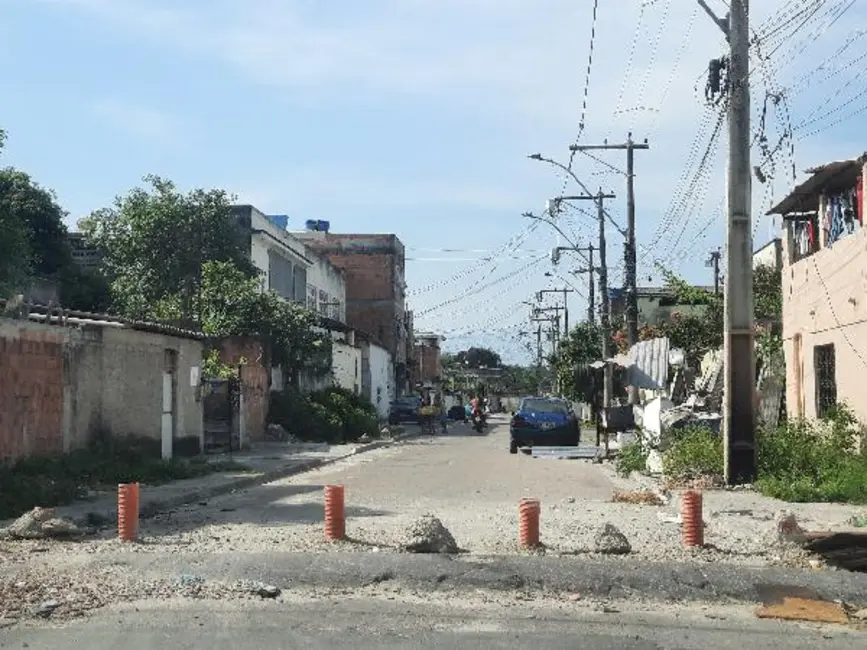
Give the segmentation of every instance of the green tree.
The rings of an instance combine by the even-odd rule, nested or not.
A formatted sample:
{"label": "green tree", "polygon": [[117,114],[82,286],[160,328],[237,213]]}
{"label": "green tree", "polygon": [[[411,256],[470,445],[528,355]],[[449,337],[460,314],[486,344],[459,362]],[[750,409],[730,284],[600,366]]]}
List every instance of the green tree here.
{"label": "green tree", "polygon": [[[262,338],[270,352],[272,364],[283,366],[293,384],[297,384],[302,371],[328,372],[331,364],[331,338],[327,331],[317,327],[318,320],[316,315],[299,304],[288,302],[271,291],[262,292],[260,281],[228,262],[207,262],[202,265],[201,283],[192,305],[193,317],[204,333],[212,337],[247,336]],[[163,320],[179,320],[182,297],[180,293],[162,298],[153,311]]]}
{"label": "green tree", "polygon": [[496,368],[501,367],[502,363],[500,355],[492,350],[485,348],[472,347],[467,350],[459,352],[455,355],[455,361],[461,366],[474,369],[484,368]]}
{"label": "green tree", "polygon": [[152,308],[167,296],[180,299],[176,313],[180,322],[190,324],[195,323],[194,304],[203,286],[203,270],[207,262],[227,262],[240,271],[244,278],[253,278],[257,273],[243,242],[241,232],[231,215],[231,198],[225,191],[196,189],[185,194],[180,192],[171,181],[152,175],[144,177],[149,189],[135,188],[124,197],[118,197],[112,207],[95,212],[80,224],[88,240],[102,250],[107,272],[112,281],[112,295],[115,308],[127,316],[139,318],[153,317]]}
{"label": "green tree", "polygon": [[602,329],[596,324],[585,321],[572,328],[567,339],[561,342],[556,353],[551,360],[563,394],[570,399],[591,402],[592,374],[588,369],[588,365],[602,358]]}

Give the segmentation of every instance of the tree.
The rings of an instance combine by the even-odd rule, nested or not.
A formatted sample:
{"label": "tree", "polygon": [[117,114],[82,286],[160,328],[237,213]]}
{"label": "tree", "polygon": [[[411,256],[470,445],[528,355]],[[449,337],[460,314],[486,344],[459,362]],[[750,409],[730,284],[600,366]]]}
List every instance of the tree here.
{"label": "tree", "polygon": [[112,281],[112,295],[115,308],[125,315],[136,318],[153,318],[152,310],[165,296],[179,297],[177,313],[180,323],[194,323],[194,303],[202,289],[204,268],[207,262],[227,262],[236,268],[245,279],[254,278],[257,272],[245,247],[240,229],[232,218],[230,197],[224,190],[195,190],[182,194],[171,181],[151,175],[144,178],[150,189],[135,188],[124,197],[118,197],[112,207],[95,212],[79,224],[88,240],[102,250],[107,271]]}
{"label": "tree", "polygon": [[[290,377],[293,384],[297,384],[302,370],[328,371],[331,365],[331,338],[326,330],[317,328],[317,316],[299,304],[288,302],[271,291],[262,291],[260,282],[229,262],[205,262],[202,267],[200,288],[191,305],[194,319],[204,333],[210,337],[247,336],[261,338],[270,352],[270,363],[282,366]],[[183,296],[179,293],[161,299],[153,311],[162,320],[175,320],[179,318]]]}
{"label": "tree", "polygon": [[501,367],[502,361],[499,354],[487,348],[482,348],[472,347],[467,350],[460,352],[455,355],[455,361],[460,365],[467,368],[478,369],[483,367],[488,368],[496,368]]}
{"label": "tree", "polygon": [[602,329],[596,324],[585,321],[572,328],[567,339],[562,342],[552,360],[552,364],[556,373],[563,395],[571,399],[587,402],[592,402],[592,373],[588,368],[589,364],[602,359]]}

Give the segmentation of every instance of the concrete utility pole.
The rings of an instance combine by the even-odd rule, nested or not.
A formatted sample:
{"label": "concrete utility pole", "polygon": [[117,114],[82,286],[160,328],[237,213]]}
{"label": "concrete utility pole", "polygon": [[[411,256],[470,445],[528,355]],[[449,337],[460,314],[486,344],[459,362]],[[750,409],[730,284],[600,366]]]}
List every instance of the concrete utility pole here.
{"label": "concrete utility pole", "polygon": [[756,478],[755,411],[755,371],[751,207],[749,55],[749,0],[732,0],[728,20],[717,18],[704,0],[697,0],[726,35],[730,46],[727,81],[728,100],[729,154],[727,181],[726,263],[728,274],[724,287],[725,316],[724,335],[724,403],[722,424],[725,456],[725,476],[728,484],[749,483]]}
{"label": "concrete utility pole", "polygon": [[719,249],[710,253],[710,256],[706,264],[708,266],[713,268],[714,278],[714,294],[719,296],[720,282],[720,263],[721,253]]}
{"label": "concrete utility pole", "polygon": [[[572,145],[569,150],[583,152],[594,150],[625,150],[627,154],[627,223],[625,253],[626,313],[627,339],[630,347],[638,342],[637,274],[637,263],[635,229],[634,165],[634,150],[648,150],[650,147],[646,139],[641,143],[635,143],[630,132],[626,142],[621,144],[586,145]],[[636,387],[629,386],[629,404],[638,404],[638,391]]]}
{"label": "concrete utility pole", "polygon": [[595,277],[596,269],[594,266],[594,247],[590,245],[580,250],[586,250],[588,253],[588,268],[577,269],[576,273],[588,273],[589,277],[588,288],[588,322],[592,324],[596,322],[595,315]]}
{"label": "concrete utility pole", "polygon": [[599,241],[598,243],[600,260],[599,277],[601,300],[600,320],[602,331],[602,355],[605,362],[604,371],[604,381],[603,404],[605,408],[610,407],[613,390],[613,375],[611,366],[607,361],[611,355],[611,344],[610,307],[607,272],[605,229],[605,216],[604,201],[616,198],[615,194],[606,194],[600,189],[596,195],[574,197],[575,200],[592,200],[596,202],[598,214]]}
{"label": "concrete utility pole", "polygon": [[564,338],[568,337],[569,329],[568,295],[570,293],[574,292],[574,289],[564,287],[559,289],[546,289],[538,291],[536,295],[537,302],[541,302],[545,294],[554,293],[563,295],[563,303],[562,308],[564,312]]}

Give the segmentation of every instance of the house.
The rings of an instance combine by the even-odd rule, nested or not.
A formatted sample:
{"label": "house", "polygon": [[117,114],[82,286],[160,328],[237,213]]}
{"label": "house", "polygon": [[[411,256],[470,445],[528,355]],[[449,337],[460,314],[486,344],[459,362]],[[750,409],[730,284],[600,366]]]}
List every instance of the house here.
{"label": "house", "polygon": [[345,282],[345,295],[346,323],[356,331],[364,333],[388,352],[393,364],[394,387],[398,395],[409,389],[408,343],[412,334],[408,326],[405,298],[405,249],[398,237],[392,234],[336,234],[329,232],[327,222],[308,222],[308,230],[291,233],[312,251],[327,258],[333,265],[342,271]]}
{"label": "house", "polygon": [[318,255],[285,229],[285,215],[268,216],[251,205],[236,205],[231,208],[247,239],[251,260],[262,273],[263,288],[271,290],[287,300],[301,304],[324,317],[340,322],[345,322],[345,307],[346,293],[343,273],[324,256]]}
{"label": "house", "polygon": [[416,361],[413,375],[414,379],[413,385],[428,384],[440,380],[442,375],[441,352],[441,343],[446,340],[444,336],[433,333],[416,333],[415,338],[415,352],[414,357]]}
{"label": "house", "polygon": [[[637,292],[638,320],[639,325],[658,325],[669,320],[674,311],[684,315],[700,315],[706,308],[706,304],[702,303],[694,304],[683,304],[669,287],[638,287]],[[624,289],[609,289],[611,298],[610,306],[612,318],[625,318],[626,301]],[[695,287],[712,293],[714,287]]]}
{"label": "house", "polygon": [[774,238],[766,244],[755,251],[753,255],[753,268],[756,269],[760,267],[768,267],[777,270],[782,269],[783,263],[783,247],[781,238]]}
{"label": "house", "polygon": [[203,409],[198,390],[204,342],[202,334],[164,325],[126,321],[106,316],[82,315],[33,306],[28,313],[17,319],[0,318],[0,460],[11,460],[32,455],[54,455],[86,447],[98,433],[121,437],[130,435],[152,440],[164,458],[170,458],[181,448],[200,450],[204,442]]}
{"label": "house", "polygon": [[863,227],[865,208],[863,192],[867,158],[867,153],[857,159],[838,161],[808,170],[810,177],[768,213],[781,215],[783,219],[782,255],[783,334],[786,363],[786,401],[789,414],[813,419],[824,415],[837,403],[847,402],[862,421],[867,421],[867,403],[861,391],[867,369],[867,309],[865,263],[867,259],[867,231]]}

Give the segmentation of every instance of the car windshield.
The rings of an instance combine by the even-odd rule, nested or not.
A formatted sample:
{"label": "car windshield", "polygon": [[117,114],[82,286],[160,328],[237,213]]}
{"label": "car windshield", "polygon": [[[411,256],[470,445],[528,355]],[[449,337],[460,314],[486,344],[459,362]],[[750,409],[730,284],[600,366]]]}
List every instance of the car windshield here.
{"label": "car windshield", "polygon": [[562,402],[544,399],[529,399],[524,401],[521,407],[521,411],[526,411],[538,413],[565,413],[566,409]]}

